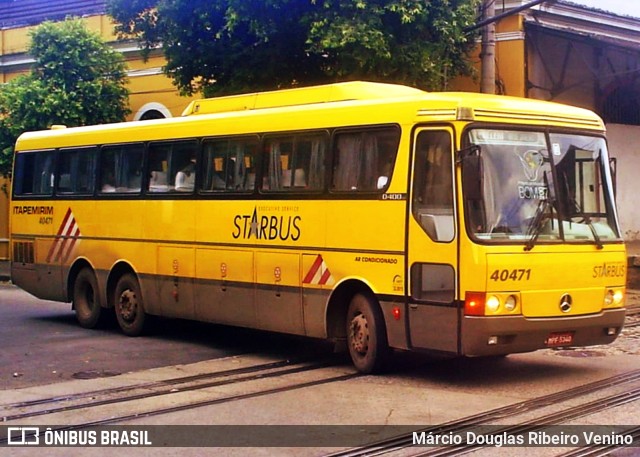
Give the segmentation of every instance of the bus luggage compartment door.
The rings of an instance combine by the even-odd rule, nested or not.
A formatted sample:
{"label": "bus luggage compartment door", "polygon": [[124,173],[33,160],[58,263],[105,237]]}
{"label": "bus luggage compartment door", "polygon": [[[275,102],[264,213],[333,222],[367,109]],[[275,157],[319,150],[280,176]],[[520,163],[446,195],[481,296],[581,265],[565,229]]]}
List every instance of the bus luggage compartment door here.
{"label": "bus luggage compartment door", "polygon": [[256,327],[255,291],[254,284],[254,253],[250,250],[214,249],[197,249],[196,254],[196,276],[195,305],[196,315],[198,320],[251,327]]}
{"label": "bus luggage compartment door", "polygon": [[194,270],[194,248],[189,248],[166,246],[158,247],[157,292],[163,315],[169,317],[175,317],[191,319],[195,318],[193,298]]}
{"label": "bus luggage compartment door", "polygon": [[273,252],[258,252],[255,257],[256,265],[256,308],[258,328],[280,332],[296,334],[304,334],[302,299],[300,283],[300,254]]}

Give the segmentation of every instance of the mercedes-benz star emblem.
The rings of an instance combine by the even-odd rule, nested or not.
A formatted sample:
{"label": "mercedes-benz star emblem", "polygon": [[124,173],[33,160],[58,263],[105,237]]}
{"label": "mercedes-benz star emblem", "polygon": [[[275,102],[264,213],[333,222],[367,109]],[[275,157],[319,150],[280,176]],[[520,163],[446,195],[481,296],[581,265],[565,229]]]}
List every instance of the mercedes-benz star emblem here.
{"label": "mercedes-benz star emblem", "polygon": [[560,302],[560,309],[563,313],[567,313],[571,311],[572,305],[572,298],[569,294],[565,294],[561,297]]}

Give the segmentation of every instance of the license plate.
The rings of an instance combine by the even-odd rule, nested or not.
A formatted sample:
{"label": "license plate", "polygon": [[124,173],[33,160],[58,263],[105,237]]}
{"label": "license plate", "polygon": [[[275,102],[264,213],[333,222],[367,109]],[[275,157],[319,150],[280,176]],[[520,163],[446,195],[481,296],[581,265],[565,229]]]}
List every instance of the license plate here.
{"label": "license plate", "polygon": [[545,341],[545,345],[549,347],[567,346],[572,344],[573,338],[573,332],[564,332],[562,333],[553,333],[549,334],[549,335]]}

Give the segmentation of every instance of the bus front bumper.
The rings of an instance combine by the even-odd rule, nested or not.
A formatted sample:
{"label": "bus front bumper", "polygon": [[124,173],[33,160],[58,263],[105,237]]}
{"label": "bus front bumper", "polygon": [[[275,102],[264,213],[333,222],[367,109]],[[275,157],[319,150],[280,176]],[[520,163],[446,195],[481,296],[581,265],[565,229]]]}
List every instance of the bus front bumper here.
{"label": "bus front bumper", "polygon": [[467,316],[463,317],[461,336],[461,351],[463,356],[489,356],[525,352],[554,347],[569,347],[608,344],[614,341],[622,330],[626,312],[624,308],[604,310],[600,313],[580,316],[545,318],[529,318],[522,316],[501,316],[483,317]]}

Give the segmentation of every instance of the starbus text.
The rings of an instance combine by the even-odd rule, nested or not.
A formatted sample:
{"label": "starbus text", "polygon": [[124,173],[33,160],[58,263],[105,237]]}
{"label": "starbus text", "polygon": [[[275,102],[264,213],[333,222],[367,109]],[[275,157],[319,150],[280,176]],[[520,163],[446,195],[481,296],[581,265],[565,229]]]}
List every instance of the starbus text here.
{"label": "starbus text", "polygon": [[273,215],[269,216],[265,215],[258,216],[257,211],[254,209],[253,215],[236,215],[234,218],[234,230],[232,234],[234,239],[243,238],[243,239],[274,240],[279,239],[283,241],[291,240],[296,242],[300,237],[301,233],[301,229],[299,224],[302,220],[301,216],[277,216]]}

